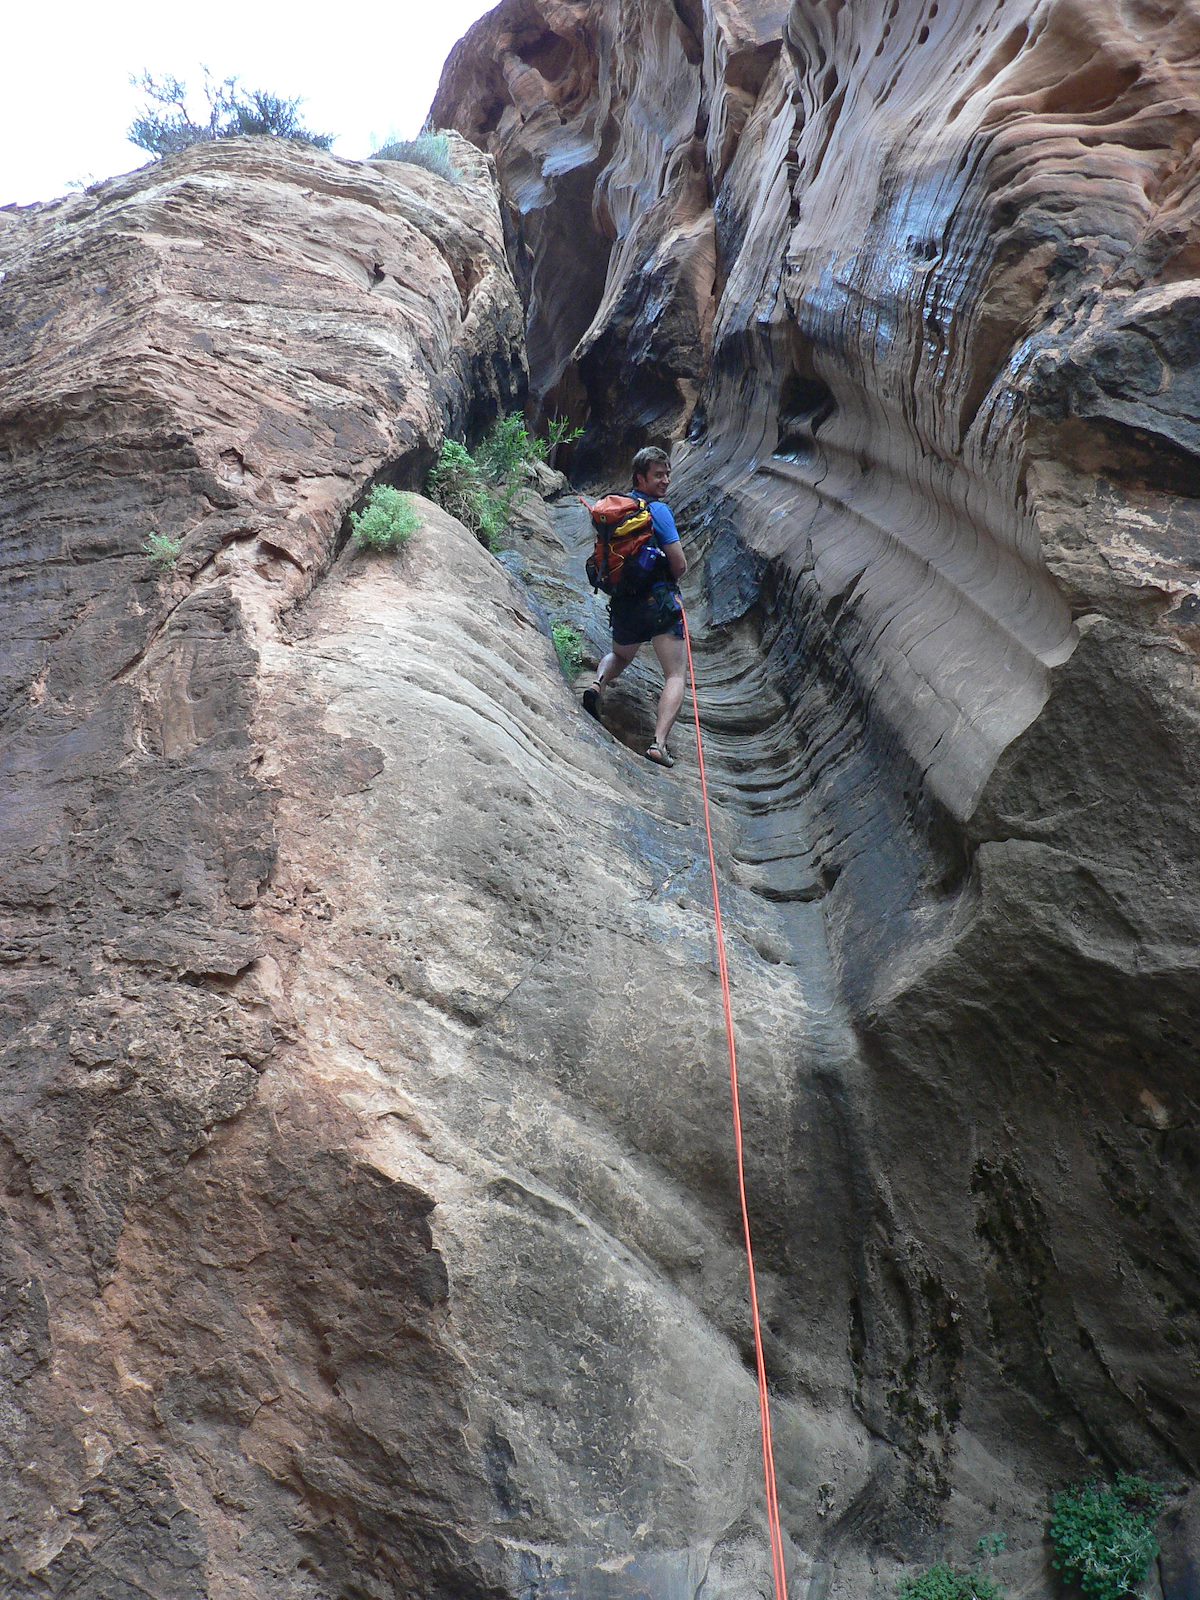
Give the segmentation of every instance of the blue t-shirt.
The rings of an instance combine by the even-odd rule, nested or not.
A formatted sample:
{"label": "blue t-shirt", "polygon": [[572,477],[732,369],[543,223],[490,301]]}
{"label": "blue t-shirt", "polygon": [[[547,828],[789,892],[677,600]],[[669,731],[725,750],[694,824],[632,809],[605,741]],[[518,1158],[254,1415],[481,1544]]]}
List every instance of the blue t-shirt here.
{"label": "blue t-shirt", "polygon": [[680,542],[680,536],[671,511],[666,502],[661,500],[650,500],[635,488],[629,492],[632,496],[646,502],[654,529],[654,541],[659,550],[665,553],[666,547],[674,543]]}
{"label": "blue t-shirt", "polygon": [[669,545],[680,541],[680,536],[671,511],[666,502],[660,500],[648,501],[648,507],[655,532],[656,543],[664,550]]}

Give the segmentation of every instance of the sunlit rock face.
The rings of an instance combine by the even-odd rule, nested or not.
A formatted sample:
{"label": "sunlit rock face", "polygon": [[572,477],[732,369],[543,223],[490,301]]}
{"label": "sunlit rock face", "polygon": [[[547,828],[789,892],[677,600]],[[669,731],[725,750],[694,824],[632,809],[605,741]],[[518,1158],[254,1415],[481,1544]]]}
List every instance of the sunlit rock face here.
{"label": "sunlit rock face", "polygon": [[[839,992],[854,1017],[864,1063],[837,1091],[858,1146],[858,1195],[842,1239],[854,1288],[823,1312],[842,1333],[860,1417],[893,1446],[934,1517],[1008,1473],[1046,1488],[1098,1462],[1193,1473],[1199,1459],[1196,1048],[1198,1014],[1197,647],[1200,642],[1200,441],[1196,429],[1200,7],[1152,0],[752,4],[505,0],[451,56],[435,112],[495,155],[526,295],[534,391],[590,425],[578,464],[614,475],[638,443],[676,440],[674,499],[707,552],[706,617],[737,659],[753,644],[782,703],[765,727],[759,675],[742,695],[719,669],[720,739],[744,770],[734,794],[756,821],[739,873],[820,900]],[[880,1501],[812,1526],[810,1551],[892,1536]]]}

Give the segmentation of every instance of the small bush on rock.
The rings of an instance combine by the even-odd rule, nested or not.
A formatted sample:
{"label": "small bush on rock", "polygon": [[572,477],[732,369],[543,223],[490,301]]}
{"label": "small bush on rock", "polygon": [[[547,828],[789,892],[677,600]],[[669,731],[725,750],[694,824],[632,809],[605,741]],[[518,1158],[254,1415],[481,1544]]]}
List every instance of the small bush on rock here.
{"label": "small bush on rock", "polygon": [[1154,1528],[1163,1507],[1163,1489],[1139,1476],[1119,1474],[1111,1487],[1094,1481],[1056,1494],[1050,1530],[1055,1556],[1053,1564],[1067,1582],[1076,1583],[1084,1595],[1100,1600],[1122,1600],[1143,1579],[1159,1549]]}
{"label": "small bush on rock", "polygon": [[582,637],[574,627],[563,622],[553,624],[551,631],[552,638],[561,669],[569,682],[573,682],[583,667],[584,645]]}
{"label": "small bush on rock", "polygon": [[462,443],[447,439],[427,480],[428,495],[471,531],[488,548],[495,550],[507,521],[506,510],[489,488],[475,459]]}
{"label": "small bush on rock", "polygon": [[329,150],[335,136],[314,133],[303,127],[298,118],[299,98],[286,99],[264,90],[241,90],[235,77],[217,83],[205,67],[203,92],[207,108],[207,120],[194,121],[189,110],[187,85],[172,76],[156,78],[148,72],[130,80],[151,102],[128,129],[128,139],[157,157],[177,153],[198,143],[239,136],[266,136],[289,139],[322,150]]}
{"label": "small bush on rock", "polygon": [[350,512],[353,541],[358,549],[384,552],[402,550],[420,526],[420,519],[410,497],[392,487],[379,485],[372,492],[362,513]]}
{"label": "small bush on rock", "polygon": [[374,152],[371,159],[407,162],[424,168],[452,183],[461,183],[462,175],[453,160],[449,140],[445,134],[422,133],[416,139],[391,141]]}
{"label": "small bush on rock", "polygon": [[978,1572],[956,1569],[945,1563],[937,1563],[917,1577],[903,1580],[898,1587],[899,1600],[1004,1600],[1003,1592],[995,1583]]}
{"label": "small bush on rock", "polygon": [[582,436],[583,428],[572,428],[566,419],[556,416],[548,423],[548,437],[544,440],[528,432],[525,421],[521,414],[515,412],[498,419],[481,443],[476,455],[481,467],[487,475],[497,481],[523,476],[526,469],[535,462],[551,460],[560,446],[573,443]]}
{"label": "small bush on rock", "polygon": [[482,439],[474,455],[459,441],[447,440],[427,480],[428,495],[471,530],[493,553],[498,550],[511,517],[513,504],[524,483],[530,466],[545,456],[546,444],[528,433],[523,417],[517,412],[500,418]]}
{"label": "small bush on rock", "polygon": [[521,413],[513,412],[499,419],[489,430],[476,451],[476,458],[482,472],[492,483],[503,484],[522,476],[526,465],[544,458],[546,448],[541,441],[529,435]]}
{"label": "small bush on rock", "polygon": [[157,570],[164,571],[174,568],[183,549],[181,539],[162,533],[152,533],[147,537],[142,546],[143,551]]}

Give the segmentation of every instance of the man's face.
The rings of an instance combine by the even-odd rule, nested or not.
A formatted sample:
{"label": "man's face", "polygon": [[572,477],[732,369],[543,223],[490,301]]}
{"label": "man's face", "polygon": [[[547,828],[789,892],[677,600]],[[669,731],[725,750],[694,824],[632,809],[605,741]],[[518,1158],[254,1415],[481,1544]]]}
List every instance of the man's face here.
{"label": "man's face", "polygon": [[634,486],[648,498],[654,499],[663,498],[671,480],[671,470],[668,463],[653,462],[646,473],[635,475]]}

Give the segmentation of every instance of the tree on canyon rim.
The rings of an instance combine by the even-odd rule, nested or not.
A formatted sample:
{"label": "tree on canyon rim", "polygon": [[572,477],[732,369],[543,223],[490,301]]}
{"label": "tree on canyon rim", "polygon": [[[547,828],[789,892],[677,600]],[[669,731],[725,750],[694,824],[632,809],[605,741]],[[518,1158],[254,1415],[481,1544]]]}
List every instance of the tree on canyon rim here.
{"label": "tree on canyon rim", "polygon": [[264,90],[241,90],[236,76],[217,82],[205,67],[203,92],[207,105],[207,121],[193,121],[188,105],[186,84],[170,75],[158,79],[148,72],[129,81],[144,92],[151,103],[129,127],[128,139],[157,157],[177,153],[197,143],[242,136],[284,137],[321,150],[329,150],[335,135],[314,133],[301,125],[298,115],[301,98],[286,99]]}

